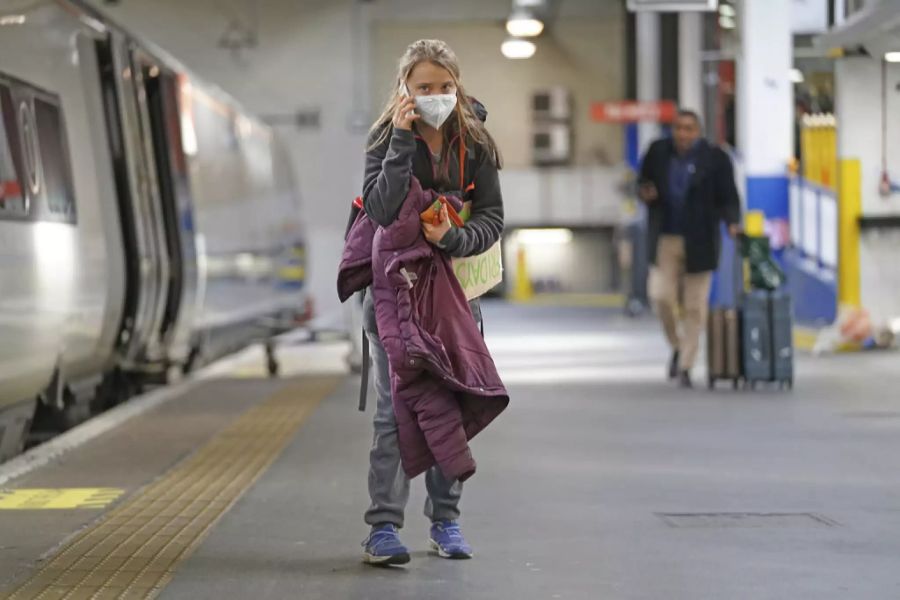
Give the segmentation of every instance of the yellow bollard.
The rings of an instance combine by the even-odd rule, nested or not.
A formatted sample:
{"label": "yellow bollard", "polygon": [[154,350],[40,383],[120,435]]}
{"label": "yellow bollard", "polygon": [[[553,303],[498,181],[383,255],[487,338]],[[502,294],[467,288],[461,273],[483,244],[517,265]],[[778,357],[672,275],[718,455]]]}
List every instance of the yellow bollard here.
{"label": "yellow bollard", "polygon": [[838,237],[839,241],[838,272],[838,294],[839,306],[861,307],[859,218],[862,204],[861,163],[860,159],[842,159],[839,164],[840,170],[838,203]]}
{"label": "yellow bollard", "polygon": [[526,302],[532,299],[534,292],[528,273],[525,246],[519,245],[517,252],[517,262],[515,286],[512,293],[512,300],[519,302]]}

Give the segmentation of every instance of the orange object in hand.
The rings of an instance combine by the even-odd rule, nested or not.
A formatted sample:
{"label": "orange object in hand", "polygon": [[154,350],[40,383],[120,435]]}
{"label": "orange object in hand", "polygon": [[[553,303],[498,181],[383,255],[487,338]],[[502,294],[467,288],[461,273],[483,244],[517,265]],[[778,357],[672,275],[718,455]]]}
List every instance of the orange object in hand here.
{"label": "orange object in hand", "polygon": [[446,206],[449,219],[452,223],[458,227],[463,227],[464,223],[462,219],[449,201],[444,196],[440,196],[430,207],[420,214],[420,221],[434,225],[440,225],[440,214],[442,206]]}

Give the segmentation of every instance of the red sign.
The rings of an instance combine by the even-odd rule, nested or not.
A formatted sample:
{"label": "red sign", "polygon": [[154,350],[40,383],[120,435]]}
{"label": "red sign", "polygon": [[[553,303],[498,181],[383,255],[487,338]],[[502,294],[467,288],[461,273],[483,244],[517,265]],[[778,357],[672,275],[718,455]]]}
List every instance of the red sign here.
{"label": "red sign", "polygon": [[0,202],[1,202],[8,198],[21,198],[21,189],[18,182],[14,180],[0,180]]}
{"label": "red sign", "polygon": [[614,101],[610,102],[601,102],[593,103],[591,108],[592,118],[596,122],[615,123],[633,123],[643,121],[670,123],[674,121],[677,111],[676,103],[669,101],[645,102],[634,101]]}

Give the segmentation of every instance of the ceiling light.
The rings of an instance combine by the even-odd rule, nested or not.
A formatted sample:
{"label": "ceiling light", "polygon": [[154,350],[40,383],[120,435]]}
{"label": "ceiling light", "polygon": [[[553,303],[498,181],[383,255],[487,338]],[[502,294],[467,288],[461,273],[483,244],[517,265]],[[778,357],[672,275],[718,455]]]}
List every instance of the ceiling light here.
{"label": "ceiling light", "polygon": [[531,9],[536,8],[545,8],[546,0],[514,0],[514,8],[527,8]]}
{"label": "ceiling light", "polygon": [[529,13],[522,11],[517,11],[511,15],[506,24],[506,28],[510,35],[517,37],[534,37],[540,35],[544,28],[544,23]]}
{"label": "ceiling light", "polygon": [[530,41],[522,39],[511,38],[503,42],[501,49],[502,54],[507,58],[512,59],[526,59],[531,57],[535,54],[536,48],[535,44]]}
{"label": "ceiling light", "polygon": [[900,63],[900,52],[895,51],[885,53],[884,58],[887,62],[896,63]]}
{"label": "ceiling light", "polygon": [[720,15],[734,18],[736,15],[736,11],[734,7],[726,4],[722,4],[719,8]]}
{"label": "ceiling light", "polygon": [[789,78],[791,82],[796,84],[803,83],[805,79],[803,72],[796,68],[792,68],[789,72]]}
{"label": "ceiling light", "polygon": [[23,25],[26,21],[26,15],[7,15],[0,17],[0,26]]}
{"label": "ceiling light", "polygon": [[735,29],[736,25],[735,19],[729,16],[721,15],[719,18],[719,25],[724,29]]}

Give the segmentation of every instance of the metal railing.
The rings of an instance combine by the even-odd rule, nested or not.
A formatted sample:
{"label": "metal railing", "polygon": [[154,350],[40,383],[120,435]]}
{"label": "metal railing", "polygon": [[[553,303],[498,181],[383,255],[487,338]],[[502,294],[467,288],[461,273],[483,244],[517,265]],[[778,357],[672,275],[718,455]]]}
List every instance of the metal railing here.
{"label": "metal railing", "polygon": [[838,267],[838,199],[835,191],[810,182],[800,177],[793,177],[790,182],[790,217],[791,245],[805,257],[815,261],[818,267],[834,270]]}

